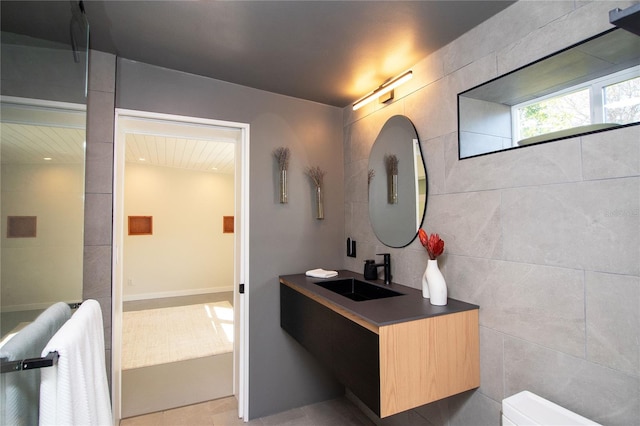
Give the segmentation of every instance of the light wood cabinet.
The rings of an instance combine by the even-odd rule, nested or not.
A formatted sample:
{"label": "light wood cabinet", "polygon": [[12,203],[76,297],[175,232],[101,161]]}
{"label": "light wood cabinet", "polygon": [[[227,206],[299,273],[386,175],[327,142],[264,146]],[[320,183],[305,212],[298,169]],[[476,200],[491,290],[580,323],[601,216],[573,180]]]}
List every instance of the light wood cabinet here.
{"label": "light wood cabinet", "polygon": [[479,335],[478,310],[471,310],[380,327],[379,332],[381,409],[380,417],[384,417],[441,399],[478,387],[480,383],[479,356]]}
{"label": "light wood cabinet", "polygon": [[479,357],[479,337],[478,308],[384,325],[373,324],[337,304],[293,283],[281,280],[280,288],[281,300],[281,327],[319,360],[330,368],[339,380],[376,414],[382,418],[475,388],[480,385]]}

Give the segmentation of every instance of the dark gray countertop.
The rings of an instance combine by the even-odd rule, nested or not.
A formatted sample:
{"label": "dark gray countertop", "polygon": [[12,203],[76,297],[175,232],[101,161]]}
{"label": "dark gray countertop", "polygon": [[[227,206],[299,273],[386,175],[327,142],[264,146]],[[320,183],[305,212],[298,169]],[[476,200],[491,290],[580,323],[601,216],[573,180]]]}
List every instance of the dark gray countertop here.
{"label": "dark gray countertop", "polygon": [[[286,275],[280,276],[280,282],[292,284],[323,298],[329,302],[354,314],[366,321],[378,327],[402,322],[479,309],[479,306],[449,298],[446,306],[431,305],[429,299],[424,299],[420,290],[393,283],[387,287],[382,280],[364,280],[363,275],[351,271],[339,270],[338,276],[326,279],[312,278],[302,274]],[[351,277],[402,293],[403,295],[381,299],[362,301],[354,301],[315,284],[319,282]]]}

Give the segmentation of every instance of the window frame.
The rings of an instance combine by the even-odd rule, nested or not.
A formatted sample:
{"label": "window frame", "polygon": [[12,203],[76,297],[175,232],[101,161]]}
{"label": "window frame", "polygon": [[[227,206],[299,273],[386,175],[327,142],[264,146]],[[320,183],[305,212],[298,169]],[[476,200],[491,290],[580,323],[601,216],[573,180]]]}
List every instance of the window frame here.
{"label": "window frame", "polygon": [[[511,106],[511,115],[512,127],[511,131],[512,147],[517,147],[520,140],[525,139],[521,137],[520,117],[519,110],[528,106],[551,99],[558,98],[587,89],[589,90],[589,97],[591,124],[595,124],[604,123],[605,112],[604,93],[604,89],[609,86],[640,77],[640,65],[636,65],[629,68],[601,77],[579,84],[573,85],[551,93]],[[621,125],[627,125],[632,123],[621,123]],[[542,134],[533,136],[541,136],[546,133]]]}

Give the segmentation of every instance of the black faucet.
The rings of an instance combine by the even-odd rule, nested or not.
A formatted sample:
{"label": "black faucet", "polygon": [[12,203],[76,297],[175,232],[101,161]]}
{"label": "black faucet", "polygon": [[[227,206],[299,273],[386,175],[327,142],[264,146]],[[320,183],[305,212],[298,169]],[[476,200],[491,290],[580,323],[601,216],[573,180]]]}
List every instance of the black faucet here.
{"label": "black faucet", "polygon": [[392,277],[391,276],[391,265],[390,254],[388,253],[381,253],[377,255],[382,255],[383,257],[383,262],[382,264],[378,264],[374,265],[377,267],[382,266],[384,267],[384,284],[386,285],[390,285]]}

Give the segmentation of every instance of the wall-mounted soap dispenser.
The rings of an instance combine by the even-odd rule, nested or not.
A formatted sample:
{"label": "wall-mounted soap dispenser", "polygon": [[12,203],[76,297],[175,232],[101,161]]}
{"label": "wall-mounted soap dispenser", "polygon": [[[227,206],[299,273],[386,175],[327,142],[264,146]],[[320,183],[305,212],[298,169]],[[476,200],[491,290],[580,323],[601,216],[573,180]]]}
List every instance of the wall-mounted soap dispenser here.
{"label": "wall-mounted soap dispenser", "polygon": [[376,265],[374,260],[370,259],[366,259],[368,260],[365,260],[364,271],[364,278],[368,280],[377,280],[378,278],[377,265]]}

